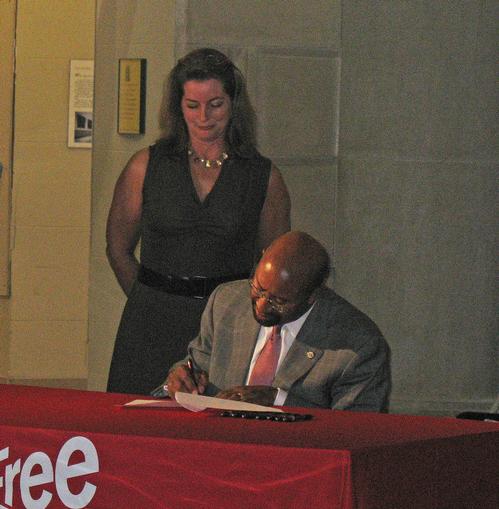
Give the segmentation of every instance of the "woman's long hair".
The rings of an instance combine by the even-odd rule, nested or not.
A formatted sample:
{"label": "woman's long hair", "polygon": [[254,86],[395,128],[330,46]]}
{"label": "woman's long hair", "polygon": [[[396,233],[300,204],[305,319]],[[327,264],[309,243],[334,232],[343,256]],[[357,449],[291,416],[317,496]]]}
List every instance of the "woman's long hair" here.
{"label": "woman's long hair", "polygon": [[189,144],[189,136],[186,124],[182,114],[181,103],[184,91],[184,83],[190,80],[199,80],[218,79],[231,99],[231,117],[226,130],[226,142],[228,150],[240,156],[247,157],[255,153],[256,149],[256,120],[254,111],[249,99],[244,79],[240,71],[227,56],[217,50],[209,48],[201,48],[191,52],[178,61],[166,80],[159,116],[159,123],[161,131],[161,137],[173,151],[180,152],[186,149]]}

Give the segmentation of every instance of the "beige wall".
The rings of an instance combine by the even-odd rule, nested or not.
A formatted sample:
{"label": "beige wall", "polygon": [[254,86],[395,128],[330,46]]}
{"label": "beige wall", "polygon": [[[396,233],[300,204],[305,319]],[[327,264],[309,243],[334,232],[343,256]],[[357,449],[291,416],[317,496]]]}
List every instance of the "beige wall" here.
{"label": "beige wall", "polygon": [[[105,225],[116,179],[131,155],[136,151],[152,143],[158,136],[157,120],[163,82],[174,61],[175,0],[97,0],[95,76],[95,123],[93,155],[92,196],[92,225],[89,328],[89,389],[102,390],[106,388],[109,365],[118,323],[125,298],[110,269],[105,253]],[[117,88],[118,64],[120,58],[145,58],[147,62],[146,105],[146,127],[144,135],[117,135]]]}
{"label": "beige wall", "polygon": [[71,149],[67,147],[68,92],[70,59],[93,59],[94,48],[95,0],[18,0],[16,58],[14,156],[13,160],[12,263],[10,312],[0,317],[9,325],[0,327],[10,367],[4,377],[11,382],[86,387],[87,367],[88,262],[89,257],[91,153],[90,149]]}
{"label": "beige wall", "polygon": [[[157,137],[156,118],[163,78],[173,64],[175,52],[208,41],[223,44],[253,78],[277,61],[280,69],[286,71],[289,58],[309,66],[310,56],[341,60],[340,134],[338,158],[333,144],[333,176],[322,158],[308,172],[277,154],[300,213],[294,212],[294,223],[334,241],[339,291],[376,319],[393,347],[395,411],[450,414],[462,409],[485,409],[497,392],[496,254],[497,230],[494,226],[497,197],[493,184],[498,161],[496,105],[498,92],[492,89],[495,51],[493,47],[497,2],[416,3],[333,2],[296,2],[295,7],[329,5],[341,19],[341,40],[328,41],[312,26],[322,26],[323,17],[303,19],[302,41],[315,49],[303,51],[282,22],[273,33],[268,31],[265,4],[240,1],[97,0],[95,139],[90,176],[90,151],[66,147],[68,60],[93,58],[94,1],[19,0],[17,85],[13,199],[12,294],[8,307],[0,307],[0,355],[7,354],[10,370],[5,377],[15,381],[78,386],[87,378],[87,288],[90,223],[90,181],[92,177],[88,376],[90,389],[104,389],[117,324],[124,300],[104,255],[105,222],[115,180],[130,155]],[[146,132],[144,136],[121,136],[116,133],[116,86],[118,58],[148,58]],[[218,27],[234,21],[234,11],[245,31],[220,41]],[[265,79],[251,90],[262,109],[266,107]],[[301,111],[290,108],[281,125],[292,125]],[[324,95],[302,91],[309,101],[324,101]],[[326,203],[331,190],[330,208],[317,207],[317,191]],[[299,93],[291,97],[299,105]],[[276,2],[284,11],[287,3]]]}

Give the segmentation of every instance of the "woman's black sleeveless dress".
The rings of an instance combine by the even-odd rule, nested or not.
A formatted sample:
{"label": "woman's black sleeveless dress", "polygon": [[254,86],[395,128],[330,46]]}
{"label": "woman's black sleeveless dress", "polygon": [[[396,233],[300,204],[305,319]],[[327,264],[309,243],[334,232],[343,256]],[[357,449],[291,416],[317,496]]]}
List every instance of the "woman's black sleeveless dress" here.
{"label": "woman's black sleeveless dress", "polygon": [[[141,230],[141,264],[156,273],[181,277],[206,276],[212,278],[250,273],[254,264],[255,244],[261,210],[264,202],[269,179],[271,162],[258,154],[248,160],[233,156],[224,161],[220,175],[209,195],[200,202],[191,177],[186,153],[180,155],[171,153],[162,141],[150,147],[150,157],[143,188],[143,212]],[[186,355],[188,342],[198,334],[201,315],[207,301],[207,297],[201,299],[168,293],[136,281],[125,306],[117,334],[108,381],[108,391],[138,394],[146,394],[164,381],[169,367]]]}

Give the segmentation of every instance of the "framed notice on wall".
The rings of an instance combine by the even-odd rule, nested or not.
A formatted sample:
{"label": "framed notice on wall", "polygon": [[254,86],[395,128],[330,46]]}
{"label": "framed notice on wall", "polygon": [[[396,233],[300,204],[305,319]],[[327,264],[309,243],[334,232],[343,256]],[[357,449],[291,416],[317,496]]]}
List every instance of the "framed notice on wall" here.
{"label": "framed notice on wall", "polygon": [[118,134],[143,134],[145,131],[145,100],[146,78],[146,59],[119,59],[119,80],[118,103]]}
{"label": "framed notice on wall", "polygon": [[69,102],[68,125],[68,147],[75,148],[90,148],[92,144],[93,120],[93,97],[94,75],[94,60],[71,60],[70,67]]}

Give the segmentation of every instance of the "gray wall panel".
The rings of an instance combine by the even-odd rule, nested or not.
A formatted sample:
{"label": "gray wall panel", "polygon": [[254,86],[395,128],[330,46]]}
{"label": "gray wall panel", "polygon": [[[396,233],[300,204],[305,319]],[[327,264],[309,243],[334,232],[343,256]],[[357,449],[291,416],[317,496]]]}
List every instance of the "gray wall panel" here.
{"label": "gray wall panel", "polygon": [[287,47],[291,46],[314,47],[338,47],[340,39],[340,1],[316,0],[309,1],[289,0],[182,0],[187,7],[185,32],[187,41],[195,44],[236,45],[244,47],[257,46]]}
{"label": "gray wall panel", "polygon": [[260,50],[255,55],[257,72],[254,96],[256,109],[259,115],[259,139],[262,150],[279,163],[292,163],[298,160],[305,164],[312,161],[332,161],[336,158],[337,138],[339,86],[339,58],[335,52],[286,50]]}
{"label": "gray wall panel", "polygon": [[498,234],[497,221],[499,149],[497,136],[499,93],[494,76],[496,66],[492,48],[497,48],[498,32],[488,19],[498,12],[498,2],[343,2],[342,25],[342,67],[339,165],[335,245],[338,289],[374,317],[392,345],[394,385],[392,411],[454,414],[465,409],[488,409],[499,390],[497,303],[497,260]]}

